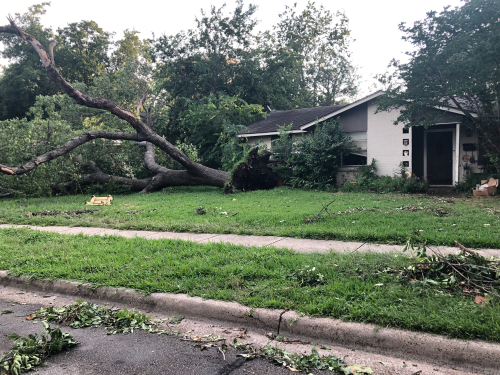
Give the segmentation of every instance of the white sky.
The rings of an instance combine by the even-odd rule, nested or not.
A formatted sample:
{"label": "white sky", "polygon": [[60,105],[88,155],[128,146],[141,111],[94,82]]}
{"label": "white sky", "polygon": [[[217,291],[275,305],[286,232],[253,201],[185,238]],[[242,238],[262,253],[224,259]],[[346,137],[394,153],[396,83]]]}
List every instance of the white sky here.
{"label": "white sky", "polygon": [[[352,58],[362,77],[360,97],[375,91],[373,75],[385,72],[387,66],[392,58],[405,59],[404,52],[412,49],[409,44],[401,40],[402,33],[398,30],[398,24],[402,22],[409,24],[425,18],[426,12],[432,10],[441,11],[446,5],[461,6],[461,0],[354,0],[340,1],[316,0],[316,5],[322,4],[331,11],[344,10],[350,22],[351,36],[355,40],[351,45]],[[69,0],[52,0],[42,21],[43,26],[51,26],[56,29],[69,23],[84,20],[95,20],[104,30],[117,33],[116,38],[120,38],[124,29],[134,29],[141,32],[141,38],[148,38],[152,35],[172,34],[195,27],[194,19],[202,7],[208,10],[210,5],[218,7],[227,2],[229,10],[234,9],[234,2],[221,0],[188,0],[178,1],[166,0],[162,1],[146,0],[135,1],[125,0],[87,0],[83,3]],[[307,0],[245,0],[245,4],[253,3],[259,6],[255,17],[260,20],[259,30],[270,29],[279,19],[278,14],[284,11],[286,5],[292,5],[296,2],[301,11],[307,4]],[[3,1],[0,9],[0,17],[10,14],[23,13],[32,5],[46,0],[18,0],[9,2]],[[0,64],[7,64],[5,60],[0,59]],[[7,24],[7,19],[2,24]]]}

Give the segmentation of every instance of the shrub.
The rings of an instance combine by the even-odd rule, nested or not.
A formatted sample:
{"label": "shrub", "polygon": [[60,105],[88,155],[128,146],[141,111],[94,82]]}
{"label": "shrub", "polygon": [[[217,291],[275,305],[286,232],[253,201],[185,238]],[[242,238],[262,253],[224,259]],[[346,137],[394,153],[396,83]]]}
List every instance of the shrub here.
{"label": "shrub", "polygon": [[426,193],[428,186],[427,182],[415,177],[407,178],[405,168],[401,166],[400,175],[391,176],[378,176],[375,174],[376,168],[376,160],[373,158],[371,164],[359,167],[359,175],[353,182],[355,183],[345,182],[340,190],[348,192],[364,192],[368,191],[382,193]]}
{"label": "shrub", "polygon": [[277,159],[281,160],[285,163],[275,167],[275,170],[281,179],[287,184],[297,187],[328,189],[334,187],[336,182],[336,175],[341,163],[341,156],[348,153],[354,148],[349,135],[345,134],[340,124],[333,120],[324,123],[317,126],[313,135],[307,135],[297,139],[293,139],[288,132],[290,127],[280,129],[280,135],[278,140],[276,140],[272,150]]}

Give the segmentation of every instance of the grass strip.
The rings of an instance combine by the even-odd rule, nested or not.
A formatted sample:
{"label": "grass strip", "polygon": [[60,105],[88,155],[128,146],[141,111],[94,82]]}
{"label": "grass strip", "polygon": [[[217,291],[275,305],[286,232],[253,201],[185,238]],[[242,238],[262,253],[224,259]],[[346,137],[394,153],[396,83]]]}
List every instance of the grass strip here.
{"label": "grass strip", "polygon": [[471,296],[465,296],[459,292],[441,294],[431,285],[417,287],[405,280],[383,271],[389,266],[409,266],[412,261],[403,255],[365,254],[296,254],[289,250],[269,247],[253,248],[220,243],[202,244],[173,240],[128,239],[112,236],[73,236],[22,229],[2,229],[0,233],[0,268],[9,270],[16,275],[32,275],[37,278],[74,280],[115,287],[125,287],[148,293],[157,292],[180,293],[223,301],[235,301],[250,307],[290,309],[306,315],[336,318],[348,321],[369,322],[377,325],[429,332],[467,339],[481,339],[500,342],[500,303],[495,299],[486,306],[477,305]]}
{"label": "grass strip", "polygon": [[[99,227],[119,229],[169,231],[203,233],[226,233],[281,236],[301,238],[347,240],[366,242],[404,244],[414,231],[419,231],[421,239],[431,245],[441,245],[454,246],[455,240],[470,248],[500,248],[500,201],[497,197],[449,198],[421,195],[350,193],[339,194],[282,187],[273,190],[224,195],[221,189],[204,187],[166,188],[160,192],[144,195],[131,194],[114,196],[113,205],[100,207],[98,212],[79,214],[42,215],[32,216],[27,214],[48,211],[74,211],[84,209],[89,196],[64,196],[60,197],[5,199],[0,200],[0,223],[6,223],[48,226],[53,225]],[[334,214],[312,222],[303,219],[313,217],[326,205],[334,200],[327,210]],[[201,216],[195,212],[200,206],[207,213]]]}

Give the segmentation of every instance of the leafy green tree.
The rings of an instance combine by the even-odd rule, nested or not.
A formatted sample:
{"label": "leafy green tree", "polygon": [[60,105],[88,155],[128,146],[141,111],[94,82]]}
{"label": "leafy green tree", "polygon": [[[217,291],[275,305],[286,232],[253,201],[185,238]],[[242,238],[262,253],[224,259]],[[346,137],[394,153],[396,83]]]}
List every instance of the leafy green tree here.
{"label": "leafy green tree", "polygon": [[[198,100],[190,101],[188,108],[179,115],[179,129],[184,142],[196,145],[199,149],[199,156],[204,165],[228,170],[233,166],[228,163],[227,159],[237,161],[241,158],[235,150],[237,157],[230,151],[236,141],[236,128],[239,130],[265,116],[261,105],[249,104],[236,97],[211,95]],[[235,140],[229,139],[228,134],[232,135]]]}
{"label": "leafy green tree", "polygon": [[[4,46],[2,53],[2,57],[11,60],[10,65],[6,67],[0,80],[0,120],[14,117],[23,118],[26,112],[34,103],[37,95],[51,95],[58,91],[56,87],[45,74],[42,68],[38,55],[29,45],[9,34],[0,34],[0,41]],[[44,28],[41,22],[41,16],[46,13],[46,8],[51,3],[45,2],[40,4],[31,6],[25,14],[16,14],[17,23],[44,45],[48,45],[54,35],[51,29]]]}
{"label": "leafy green tree", "polygon": [[410,58],[408,62],[393,61],[392,65],[396,70],[392,76],[382,77],[382,81],[393,85],[385,97],[380,103],[379,110],[387,110],[393,108],[401,108],[401,113],[396,122],[420,126],[432,126],[437,120],[427,109],[434,107],[455,107],[466,116],[469,126],[478,130],[481,135],[481,140],[491,153],[491,158],[500,168],[500,109],[499,105],[500,89],[500,7],[498,0],[466,0],[462,6],[452,9],[448,7],[441,12],[429,12],[424,20],[415,22],[413,26],[400,25],[400,29],[405,33],[404,39],[414,45],[414,50],[406,53]]}
{"label": "leafy green tree", "polygon": [[141,40],[139,37],[139,32],[135,30],[131,31],[127,29],[122,33],[124,34],[122,39],[115,43],[116,49],[112,54],[111,59],[111,68],[113,72],[124,67],[128,63],[138,63],[145,60],[150,62],[149,49],[149,40]]}
{"label": "leafy green tree", "polygon": [[202,17],[196,18],[197,28],[171,36],[163,36],[154,41],[154,57],[156,62],[161,64],[159,77],[164,79],[164,87],[173,97],[196,98],[222,92],[227,95],[234,95],[238,93],[231,83],[242,68],[240,61],[249,50],[254,39],[252,32],[257,22],[253,17],[257,7],[250,5],[246,10],[242,0],[237,0],[235,10],[228,15],[224,14],[225,4],[220,8],[211,7],[209,15],[202,10]]}
{"label": "leafy green tree", "polygon": [[57,30],[56,43],[56,47],[55,52],[57,56],[56,64],[60,70],[70,82],[81,82],[88,86],[92,84],[94,78],[105,72],[109,63],[108,58],[108,53],[111,43],[111,34],[104,31],[93,21],[82,21],[77,23],[72,23],[65,27]]}
{"label": "leafy green tree", "polygon": [[293,7],[288,7],[280,16],[280,22],[274,27],[273,31],[264,33],[261,40],[268,49],[283,50],[289,55],[282,53],[276,56],[287,56],[286,61],[293,61],[295,75],[294,80],[298,81],[302,95],[296,99],[300,106],[332,105],[337,103],[343,97],[353,97],[357,91],[356,81],[357,77],[355,70],[350,61],[348,52],[349,40],[348,17],[340,11],[333,14],[322,6],[317,7],[314,2],[309,1],[304,10],[299,12],[295,3]]}
{"label": "leafy green tree", "polygon": [[[82,82],[89,86],[98,75],[105,72],[109,64],[108,55],[111,42],[111,34],[103,31],[94,21],[83,21],[71,24],[64,28],[58,29],[56,34],[51,28],[45,28],[41,22],[41,18],[46,12],[46,8],[51,3],[46,2],[30,7],[25,14],[16,14],[16,22],[31,35],[47,47],[52,39],[56,41],[54,52],[57,57],[55,62],[57,67],[70,82]],[[4,69],[3,75],[0,79],[0,120],[17,117],[22,118],[34,103],[38,95],[53,95],[61,91],[53,84],[44,71],[38,55],[31,47],[15,36],[8,34],[0,34],[0,40],[4,45],[2,56],[10,60],[10,64]]]}

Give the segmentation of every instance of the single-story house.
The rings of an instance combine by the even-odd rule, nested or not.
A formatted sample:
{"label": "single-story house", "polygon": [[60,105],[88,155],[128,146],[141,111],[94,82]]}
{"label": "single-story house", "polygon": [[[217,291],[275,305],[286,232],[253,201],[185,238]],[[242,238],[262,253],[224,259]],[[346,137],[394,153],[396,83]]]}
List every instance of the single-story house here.
{"label": "single-story house", "polygon": [[402,163],[408,172],[427,180],[431,186],[451,186],[462,180],[469,173],[477,173],[481,171],[477,163],[478,157],[478,136],[476,131],[471,131],[464,126],[465,116],[457,109],[452,107],[429,108],[438,120],[435,125],[428,128],[416,126],[405,127],[402,123],[394,126],[394,122],[399,115],[399,110],[377,112],[377,99],[385,92],[379,91],[349,104],[278,111],[272,111],[266,118],[249,125],[247,129],[240,132],[237,137],[246,137],[249,144],[264,143],[272,150],[272,141],[279,137],[279,127],[292,125],[290,132],[293,137],[300,137],[314,132],[315,126],[329,119],[336,119],[350,136],[360,151],[345,157],[337,177],[338,184],[354,178],[360,165],[365,165],[375,158],[378,175],[393,175],[399,172]]}

